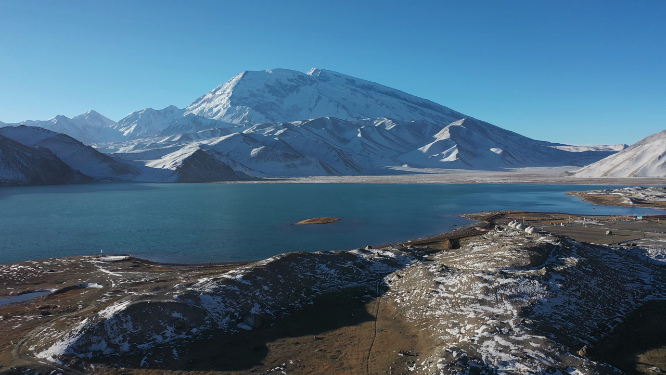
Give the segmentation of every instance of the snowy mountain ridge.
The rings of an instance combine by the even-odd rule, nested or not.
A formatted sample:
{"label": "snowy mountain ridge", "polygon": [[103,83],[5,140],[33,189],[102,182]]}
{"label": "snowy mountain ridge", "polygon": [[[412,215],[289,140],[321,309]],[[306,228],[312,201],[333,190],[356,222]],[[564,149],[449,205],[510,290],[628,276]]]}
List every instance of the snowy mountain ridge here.
{"label": "snowy mountain ridge", "polygon": [[123,139],[122,135],[117,131],[112,128],[116,123],[93,110],[89,110],[88,112],[71,118],[62,115],[58,115],[48,120],[28,120],[15,124],[10,124],[0,123],[0,127],[24,125],[35,127],[39,127],[68,135],[86,144],[91,144],[101,142],[118,141]]}
{"label": "snowy mountain ridge", "polygon": [[216,129],[165,137],[157,137],[107,145],[105,151],[124,159],[144,162],[148,167],[174,170],[197,150],[202,150],[236,170],[253,176],[354,175],[390,174],[398,173],[400,167],[408,166],[418,168],[452,168],[494,170],[535,166],[583,165],[615,152],[612,146],[590,150],[585,146],[579,149],[570,145],[568,150],[561,150],[559,145],[530,139],[474,119],[464,119],[442,126],[422,121],[400,121],[388,119],[368,119],[357,121],[346,121],[329,117],[315,119],[276,124],[265,123],[239,129],[231,128]]}

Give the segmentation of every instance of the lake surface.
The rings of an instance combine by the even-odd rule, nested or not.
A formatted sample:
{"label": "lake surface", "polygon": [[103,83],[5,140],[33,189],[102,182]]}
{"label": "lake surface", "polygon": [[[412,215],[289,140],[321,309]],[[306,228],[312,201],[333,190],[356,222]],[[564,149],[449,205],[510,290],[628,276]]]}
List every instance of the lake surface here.
{"label": "lake surface", "polygon": [[[642,208],[595,206],[563,194],[568,191],[608,188],[604,186],[548,185],[389,185],[367,184],[95,184],[88,185],[0,188],[0,264],[25,260],[78,255],[97,255],[102,248],[105,254],[124,253],[159,261],[194,263],[263,259],[279,253],[296,251],[344,250],[411,239],[440,233],[471,222],[456,214],[495,210],[520,210],[562,212],[585,214],[655,214],[654,210]],[[304,219],[325,216],[340,217],[340,221],[324,225],[295,226],[291,224]]]}

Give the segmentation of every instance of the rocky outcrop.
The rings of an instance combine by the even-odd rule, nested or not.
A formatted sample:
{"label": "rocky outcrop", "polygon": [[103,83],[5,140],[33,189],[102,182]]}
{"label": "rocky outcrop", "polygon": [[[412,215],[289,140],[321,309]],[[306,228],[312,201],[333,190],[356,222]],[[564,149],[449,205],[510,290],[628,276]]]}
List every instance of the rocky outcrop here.
{"label": "rocky outcrop", "polygon": [[247,180],[251,178],[244,173],[235,171],[225,163],[212,156],[204,150],[199,149],[183,160],[182,163],[176,170],[179,175],[177,182],[206,182],[229,181]]}

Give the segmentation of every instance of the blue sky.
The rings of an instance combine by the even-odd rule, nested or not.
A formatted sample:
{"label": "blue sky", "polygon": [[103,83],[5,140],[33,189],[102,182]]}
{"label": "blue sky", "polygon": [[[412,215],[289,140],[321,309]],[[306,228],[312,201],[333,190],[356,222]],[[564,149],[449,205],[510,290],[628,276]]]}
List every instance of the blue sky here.
{"label": "blue sky", "polygon": [[17,122],[28,119],[47,119],[59,113],[70,117],[93,109],[116,121],[133,111],[148,107],[185,106],[241,71],[286,68],[305,72],[314,67],[328,69],[387,85],[447,106],[471,116],[536,139],[575,144],[633,143],[652,133],[666,129],[666,0],[622,1],[536,1],[532,0],[482,1],[190,1],[0,0],[0,121]]}

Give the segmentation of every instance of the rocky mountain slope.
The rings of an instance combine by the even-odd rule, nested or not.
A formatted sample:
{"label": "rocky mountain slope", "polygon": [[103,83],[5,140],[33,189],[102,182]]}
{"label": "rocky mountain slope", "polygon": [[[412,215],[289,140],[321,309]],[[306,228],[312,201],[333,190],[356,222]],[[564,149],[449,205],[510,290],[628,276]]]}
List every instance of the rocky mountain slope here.
{"label": "rocky mountain slope", "polygon": [[49,150],[45,148],[27,146],[2,135],[0,135],[0,186],[41,185],[83,183],[93,182],[96,180],[92,178],[72,169]]}
{"label": "rocky mountain slope", "polygon": [[616,154],[607,157],[595,163],[589,165],[575,172],[574,176],[579,177],[666,177],[666,130],[665,130],[649,136]]}
{"label": "rocky mountain slope", "polygon": [[0,128],[0,135],[7,137],[28,147],[46,149],[53,153],[60,160],[71,168],[95,179],[100,180],[132,180],[140,174],[140,170],[124,162],[115,159],[98,151],[92,147],[86,145],[67,135],[36,127],[22,125],[20,126],[11,126]]}

